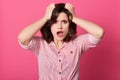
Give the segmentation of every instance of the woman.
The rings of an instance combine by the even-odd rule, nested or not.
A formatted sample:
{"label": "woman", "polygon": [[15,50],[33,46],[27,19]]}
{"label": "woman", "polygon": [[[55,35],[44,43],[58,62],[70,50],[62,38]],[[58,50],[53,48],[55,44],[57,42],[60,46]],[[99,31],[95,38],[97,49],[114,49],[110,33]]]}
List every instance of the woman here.
{"label": "woman", "polygon": [[[46,12],[43,18],[36,22],[30,25],[21,31],[21,32],[18,37],[19,44],[24,48],[34,52],[38,59],[39,71],[39,80],[79,80],[79,63],[81,54],[87,50],[91,48],[96,46],[100,41],[100,39],[102,39],[104,34],[104,30],[100,26],[93,23],[89,21],[79,18],[75,15],[74,8],[70,3],[64,3],[54,4],[52,3],[47,7]],[[82,35],[76,36],[76,25],[80,26],[80,27],[88,32],[88,33]],[[34,35],[40,30],[42,34],[43,35],[39,37]]]}

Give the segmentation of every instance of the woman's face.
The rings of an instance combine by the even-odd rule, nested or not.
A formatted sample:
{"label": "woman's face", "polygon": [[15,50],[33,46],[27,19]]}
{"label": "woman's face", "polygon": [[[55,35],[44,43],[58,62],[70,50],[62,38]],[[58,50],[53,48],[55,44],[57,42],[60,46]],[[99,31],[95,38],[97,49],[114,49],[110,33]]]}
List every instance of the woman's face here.
{"label": "woman's face", "polygon": [[66,13],[63,12],[59,13],[59,14],[55,23],[51,26],[51,31],[55,42],[56,41],[63,41],[63,40],[66,36],[68,34],[69,26],[69,21]]}

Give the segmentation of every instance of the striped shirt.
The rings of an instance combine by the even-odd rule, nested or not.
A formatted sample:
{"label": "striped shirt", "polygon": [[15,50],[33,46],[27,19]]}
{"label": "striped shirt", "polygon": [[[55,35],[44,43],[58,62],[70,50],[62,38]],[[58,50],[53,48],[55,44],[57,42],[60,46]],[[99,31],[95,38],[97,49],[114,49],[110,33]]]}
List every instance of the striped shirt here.
{"label": "striped shirt", "polygon": [[81,35],[77,37],[72,41],[68,42],[64,42],[64,43],[60,49],[56,48],[55,43],[52,41],[51,43],[47,43],[42,37],[34,37],[30,42],[28,46],[26,46],[22,45],[19,41],[19,45],[20,44],[22,48],[27,49],[31,51],[37,56],[39,69],[39,80],[79,80],[80,76],[79,78],[80,61],[80,57],[82,53],[91,48],[96,46],[100,41],[100,39],[97,39],[92,36],[89,34],[83,34],[85,35]]}

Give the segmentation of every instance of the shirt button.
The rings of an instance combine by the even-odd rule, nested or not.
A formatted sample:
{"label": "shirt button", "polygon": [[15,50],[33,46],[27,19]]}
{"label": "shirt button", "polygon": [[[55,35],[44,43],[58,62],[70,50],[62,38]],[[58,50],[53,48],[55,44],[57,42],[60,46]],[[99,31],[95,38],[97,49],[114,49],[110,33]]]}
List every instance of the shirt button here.
{"label": "shirt button", "polygon": [[59,62],[61,62],[61,59],[59,59]]}
{"label": "shirt button", "polygon": [[70,52],[73,53],[73,51]]}
{"label": "shirt button", "polygon": [[62,72],[59,72],[59,74],[62,74]]}
{"label": "shirt button", "polygon": [[61,51],[58,51],[58,55],[60,52]]}

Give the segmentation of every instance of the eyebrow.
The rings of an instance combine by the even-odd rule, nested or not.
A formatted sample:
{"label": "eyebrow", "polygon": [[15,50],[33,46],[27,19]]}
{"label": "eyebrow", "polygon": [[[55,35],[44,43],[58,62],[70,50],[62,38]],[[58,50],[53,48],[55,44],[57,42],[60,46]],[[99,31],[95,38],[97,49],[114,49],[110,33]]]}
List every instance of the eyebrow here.
{"label": "eyebrow", "polygon": [[[64,20],[69,21],[68,17],[67,19],[65,18],[60,20]],[[56,21],[59,21],[57,18]]]}

